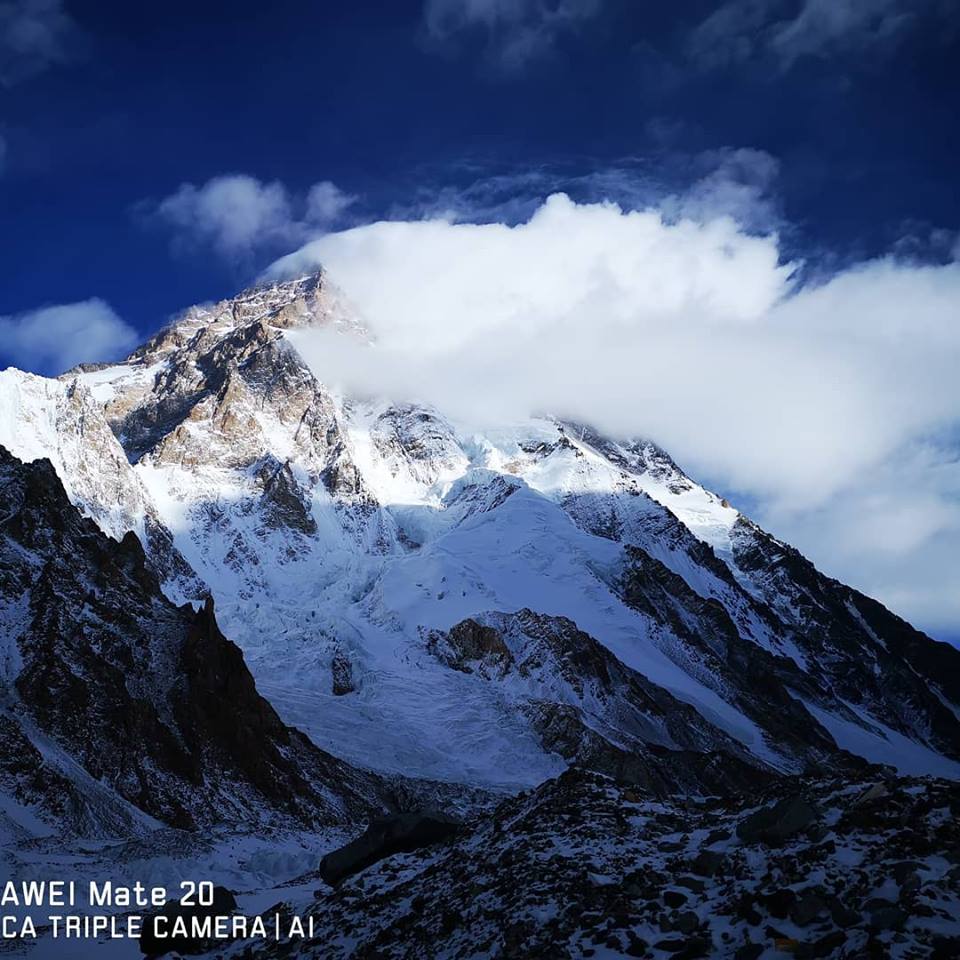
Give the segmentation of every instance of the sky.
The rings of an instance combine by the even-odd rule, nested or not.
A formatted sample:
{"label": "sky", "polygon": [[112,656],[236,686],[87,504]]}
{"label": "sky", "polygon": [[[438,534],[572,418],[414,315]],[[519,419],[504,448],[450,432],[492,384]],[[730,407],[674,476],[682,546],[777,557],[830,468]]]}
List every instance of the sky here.
{"label": "sky", "polygon": [[52,375],[80,361],[121,356],[182,307],[229,295],[263,274],[322,264],[362,309],[382,346],[376,363],[326,344],[328,372],[361,387],[375,382],[475,416],[550,408],[616,431],[650,433],[688,470],[808,554],[824,570],[869,592],[937,637],[960,641],[960,195],[955,182],[960,133],[960,14],[952,0],[736,0],[643,4],[622,0],[421,0],[340,4],[315,2],[130,4],[98,0],[0,0],[0,362]]}

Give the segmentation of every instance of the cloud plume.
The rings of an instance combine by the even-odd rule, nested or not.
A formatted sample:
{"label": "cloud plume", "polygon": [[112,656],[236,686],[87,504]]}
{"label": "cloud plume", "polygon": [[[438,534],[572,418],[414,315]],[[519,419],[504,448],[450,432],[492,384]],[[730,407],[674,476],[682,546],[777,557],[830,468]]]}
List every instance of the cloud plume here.
{"label": "cloud plume", "polygon": [[[578,204],[561,194],[550,197],[528,220],[515,225],[459,223],[444,219],[375,223],[323,237],[273,266],[274,274],[323,265],[358,307],[378,340],[373,351],[318,333],[300,343],[319,375],[352,391],[420,398],[469,423],[480,425],[543,410],[586,421],[618,434],[653,436],[696,475],[727,491],[743,494],[775,532],[788,533],[826,568],[876,592],[890,591],[890,570],[947,537],[960,557],[960,463],[950,438],[960,432],[960,326],[960,265],[920,266],[882,257],[843,271],[817,286],[798,287],[793,264],[783,261],[776,235],[747,232],[732,216],[623,209],[612,203]],[[899,609],[929,624],[946,616],[960,574],[955,563],[930,569],[925,590],[898,597]],[[848,537],[841,552],[833,541],[839,510]],[[931,599],[930,581],[944,584],[939,600]],[[860,561],[870,555],[867,578]]]}

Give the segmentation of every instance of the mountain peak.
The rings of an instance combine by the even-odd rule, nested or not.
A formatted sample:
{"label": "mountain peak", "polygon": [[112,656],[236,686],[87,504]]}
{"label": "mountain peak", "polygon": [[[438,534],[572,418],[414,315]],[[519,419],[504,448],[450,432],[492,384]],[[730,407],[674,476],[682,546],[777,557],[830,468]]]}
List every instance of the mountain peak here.
{"label": "mountain peak", "polygon": [[331,328],[364,339],[370,338],[356,311],[322,269],[313,272],[282,280],[264,279],[242,290],[234,296],[220,301],[191,306],[131,354],[128,360],[154,363],[184,348],[201,348],[235,332],[259,324],[264,328],[279,329],[304,328]]}

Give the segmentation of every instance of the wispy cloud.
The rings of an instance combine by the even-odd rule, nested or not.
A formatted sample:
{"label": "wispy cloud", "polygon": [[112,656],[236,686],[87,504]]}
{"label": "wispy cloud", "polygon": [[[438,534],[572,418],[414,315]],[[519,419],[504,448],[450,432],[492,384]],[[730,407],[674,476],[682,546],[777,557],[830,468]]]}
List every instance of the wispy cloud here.
{"label": "wispy cloud", "polygon": [[4,0],[0,5],[0,86],[9,87],[43,72],[52,66],[69,62],[83,53],[86,45],[85,35],[77,23],[66,11],[61,0]]}
{"label": "wispy cloud", "polygon": [[69,304],[50,306],[11,316],[0,316],[0,359],[9,364],[37,373],[56,375],[81,362],[113,359],[136,345],[138,336],[135,330],[118,316],[106,302],[96,298]]}
{"label": "wispy cloud", "polygon": [[459,50],[462,44],[479,39],[485,65],[494,72],[503,75],[518,74],[532,62],[550,55],[563,35],[575,32],[600,12],[603,0],[426,0],[423,13],[423,23],[428,41],[436,50]]}
{"label": "wispy cloud", "polygon": [[157,202],[146,201],[138,206],[138,213],[148,221],[162,225],[172,231],[175,246],[184,250],[206,245],[228,260],[245,260],[257,251],[289,247],[327,230],[339,222],[347,208],[356,200],[329,181],[317,182],[301,197],[278,181],[264,182],[255,177],[242,174],[231,174],[212,178],[200,186],[185,182],[172,194]]}
{"label": "wispy cloud", "polygon": [[942,5],[936,0],[804,0],[799,5],[782,0],[727,0],[696,27],[689,39],[689,52],[694,59],[706,67],[724,66],[762,57],[772,59],[783,69],[788,69],[804,57],[831,57],[869,50],[874,53],[892,49],[907,31],[922,17],[939,11]]}
{"label": "wispy cloud", "polygon": [[602,166],[583,160],[493,171],[481,165],[465,165],[458,172],[458,184],[443,184],[436,172],[424,169],[421,176],[428,185],[419,187],[410,201],[396,204],[390,211],[390,219],[440,218],[460,222],[501,222],[513,225],[528,219],[552,193],[564,193],[580,203],[613,202],[625,210],[642,210],[655,206],[668,221],[689,218],[701,220],[726,216],[734,218],[743,228],[755,232],[771,232],[783,226],[777,189],[780,166],[778,160],[763,150],[726,147],[692,154],[664,147],[655,157],[627,158]]}

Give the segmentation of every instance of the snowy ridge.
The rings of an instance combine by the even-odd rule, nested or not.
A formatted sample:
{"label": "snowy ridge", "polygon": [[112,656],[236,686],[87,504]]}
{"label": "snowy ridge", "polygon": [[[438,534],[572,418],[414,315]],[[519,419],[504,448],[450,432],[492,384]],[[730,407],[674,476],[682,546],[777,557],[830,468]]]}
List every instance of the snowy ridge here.
{"label": "snowy ridge", "polygon": [[9,368],[0,374],[0,444],[24,462],[44,458],[50,460],[74,504],[86,515],[94,519],[104,532],[119,541],[127,531],[135,532],[142,541],[146,539],[144,522],[148,509],[148,498],[136,474],[130,466],[122,447],[108,427],[88,383],[78,380],[51,380]]}

